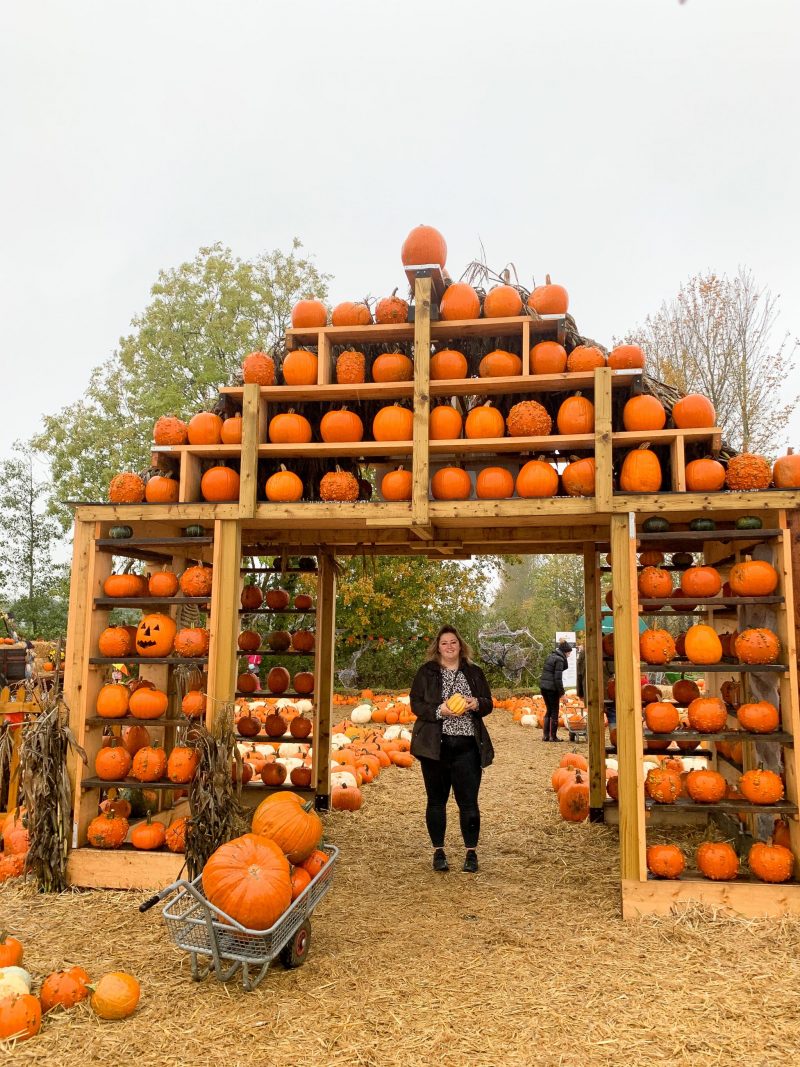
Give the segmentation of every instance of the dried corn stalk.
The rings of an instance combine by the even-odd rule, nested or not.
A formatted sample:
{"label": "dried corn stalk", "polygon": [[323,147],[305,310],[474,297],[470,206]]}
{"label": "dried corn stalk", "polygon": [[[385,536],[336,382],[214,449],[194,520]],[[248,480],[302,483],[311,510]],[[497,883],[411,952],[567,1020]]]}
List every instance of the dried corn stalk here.
{"label": "dried corn stalk", "polygon": [[20,752],[20,779],[19,804],[26,809],[25,820],[31,841],[25,869],[33,874],[41,892],[60,892],[66,888],[66,869],[72,826],[72,794],[67,768],[67,756],[70,748],[87,764],[87,757],[69,726],[69,709],[58,696],[45,706],[40,714],[25,725]]}
{"label": "dried corn stalk", "polygon": [[200,762],[191,786],[189,799],[190,817],[187,823],[186,844],[186,861],[190,878],[195,878],[202,870],[208,858],[221,845],[247,831],[247,820],[241,804],[241,784],[235,785],[232,778],[232,766],[241,764],[234,728],[234,703],[224,703],[216,713],[211,731],[201,724],[192,728],[191,736],[200,756]]}

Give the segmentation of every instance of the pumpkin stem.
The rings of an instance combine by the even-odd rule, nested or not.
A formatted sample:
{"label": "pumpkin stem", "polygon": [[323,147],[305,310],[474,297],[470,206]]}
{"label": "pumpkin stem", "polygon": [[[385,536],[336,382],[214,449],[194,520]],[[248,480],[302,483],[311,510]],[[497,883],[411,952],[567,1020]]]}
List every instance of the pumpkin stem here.
{"label": "pumpkin stem", "polygon": [[551,277],[548,272],[548,274],[546,274],[545,284],[547,285],[551,285]]}

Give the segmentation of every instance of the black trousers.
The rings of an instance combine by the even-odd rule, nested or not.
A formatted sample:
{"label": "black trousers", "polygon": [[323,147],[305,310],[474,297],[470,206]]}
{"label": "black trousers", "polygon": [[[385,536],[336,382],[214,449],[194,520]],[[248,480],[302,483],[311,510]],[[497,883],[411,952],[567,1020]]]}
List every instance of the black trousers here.
{"label": "black trousers", "polygon": [[542,689],[541,694],[544,699],[546,709],[543,727],[543,738],[546,740],[551,740],[557,737],[558,720],[559,714],[560,696],[556,691],[552,690]]}
{"label": "black trousers", "polygon": [[478,842],[480,827],[480,814],[478,804],[478,795],[482,774],[478,744],[475,736],[453,736],[443,735],[440,760],[421,757],[420,762],[427,795],[426,824],[434,848],[444,846],[446,823],[446,807],[452,787],[459,811],[460,828],[466,848],[475,848]]}

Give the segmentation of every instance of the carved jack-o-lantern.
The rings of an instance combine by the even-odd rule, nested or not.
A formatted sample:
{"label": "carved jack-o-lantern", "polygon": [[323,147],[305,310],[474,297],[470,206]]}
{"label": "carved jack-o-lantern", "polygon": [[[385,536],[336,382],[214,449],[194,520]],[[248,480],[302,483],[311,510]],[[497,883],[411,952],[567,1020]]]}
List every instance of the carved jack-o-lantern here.
{"label": "carved jack-o-lantern", "polygon": [[172,618],[164,614],[154,613],[143,616],[137,628],[135,645],[137,655],[144,657],[168,657],[172,651],[176,630],[176,623]]}

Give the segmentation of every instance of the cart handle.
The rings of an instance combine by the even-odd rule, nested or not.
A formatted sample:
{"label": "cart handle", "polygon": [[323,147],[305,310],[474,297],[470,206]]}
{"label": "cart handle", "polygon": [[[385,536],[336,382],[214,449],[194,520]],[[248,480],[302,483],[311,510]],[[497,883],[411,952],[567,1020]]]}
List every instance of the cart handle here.
{"label": "cart handle", "polygon": [[145,913],[179,889],[192,888],[190,883],[183,879],[181,879],[162,889],[156,894],[143,902],[138,909],[140,913]]}

